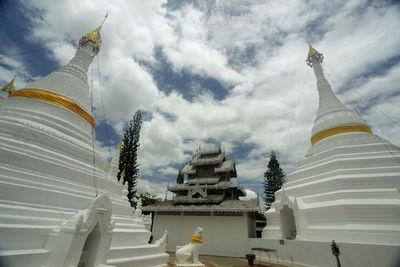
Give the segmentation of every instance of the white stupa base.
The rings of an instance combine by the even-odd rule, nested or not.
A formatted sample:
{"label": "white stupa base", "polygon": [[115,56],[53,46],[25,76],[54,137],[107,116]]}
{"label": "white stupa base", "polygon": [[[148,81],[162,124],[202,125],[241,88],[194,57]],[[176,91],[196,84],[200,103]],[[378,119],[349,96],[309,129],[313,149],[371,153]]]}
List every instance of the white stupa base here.
{"label": "white stupa base", "polygon": [[350,134],[340,134],[327,138],[313,146],[306,157],[300,162],[296,171],[288,175],[286,184],[275,193],[275,201],[265,214],[268,223],[263,232],[263,238],[272,239],[290,239],[329,242],[333,240],[340,242],[393,245],[400,246],[400,202],[398,196],[398,186],[400,182],[400,167],[398,163],[400,158],[400,148],[391,144],[377,136],[365,133],[352,133]]}

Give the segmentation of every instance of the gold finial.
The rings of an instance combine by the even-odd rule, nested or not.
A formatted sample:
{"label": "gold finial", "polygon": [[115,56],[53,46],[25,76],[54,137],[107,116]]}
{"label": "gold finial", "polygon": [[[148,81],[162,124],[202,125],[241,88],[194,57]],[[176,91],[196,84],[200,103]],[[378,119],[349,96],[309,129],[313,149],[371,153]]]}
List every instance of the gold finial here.
{"label": "gold finial", "polygon": [[116,144],[116,149],[121,149],[122,148],[122,144],[121,139],[117,145]]}
{"label": "gold finial", "polygon": [[312,67],[312,59],[314,56],[318,58],[318,59],[322,64],[323,59],[323,55],[315,49],[312,46],[308,38],[308,36],[306,36],[307,41],[309,45],[309,50],[308,55],[306,61],[308,66]]}
{"label": "gold finial", "polygon": [[309,50],[308,57],[310,57],[317,54],[321,54],[321,53],[317,51],[317,50],[313,48],[309,40],[308,35],[307,36],[306,35],[307,41],[309,45]]}
{"label": "gold finial", "polygon": [[10,94],[15,91],[14,82],[16,78],[17,74],[18,73],[16,73],[11,81],[2,87],[1,90],[4,91],[8,92]]}
{"label": "gold finial", "polygon": [[108,12],[107,12],[100,26],[98,27],[93,31],[89,33],[87,33],[84,37],[93,42],[94,42],[99,48],[101,44],[101,40],[100,31],[105,21],[108,16]]}
{"label": "gold finial", "polygon": [[125,177],[125,168],[124,168],[120,175],[120,177]]}

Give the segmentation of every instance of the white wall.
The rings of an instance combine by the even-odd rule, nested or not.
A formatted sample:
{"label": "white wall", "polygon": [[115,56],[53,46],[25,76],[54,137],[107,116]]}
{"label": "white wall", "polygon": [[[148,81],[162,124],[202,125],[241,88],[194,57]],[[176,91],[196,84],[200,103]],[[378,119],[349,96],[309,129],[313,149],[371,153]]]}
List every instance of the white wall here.
{"label": "white wall", "polygon": [[[303,241],[293,240],[284,240],[284,245],[279,245],[279,240],[263,239],[258,239],[250,238],[248,245],[249,250],[256,247],[277,249],[280,263],[295,267],[298,266],[337,267],[336,260],[331,251],[330,242]],[[340,254],[339,258],[342,266],[347,267],[365,267],[369,266],[384,267],[395,267],[400,266],[400,246],[390,245],[369,244],[349,243],[345,243],[337,242],[340,250]],[[276,259],[273,253],[254,253],[268,262],[270,260],[275,263]]]}
{"label": "white wall", "polygon": [[238,216],[195,216],[173,215],[155,215],[153,229],[153,234],[154,240],[159,239],[167,228],[168,232],[168,238],[167,251],[175,251],[177,245],[183,245],[189,243],[189,239],[193,234],[196,227],[199,226],[204,229],[203,236],[204,242],[200,252],[202,254],[228,256],[244,256],[247,252],[248,226],[248,218],[245,212],[244,215]]}

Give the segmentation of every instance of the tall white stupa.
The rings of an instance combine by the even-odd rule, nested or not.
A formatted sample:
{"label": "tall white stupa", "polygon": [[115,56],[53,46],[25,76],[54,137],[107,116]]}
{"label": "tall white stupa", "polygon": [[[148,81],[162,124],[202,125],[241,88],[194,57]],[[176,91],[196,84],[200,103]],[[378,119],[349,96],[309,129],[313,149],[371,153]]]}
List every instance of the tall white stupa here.
{"label": "tall white stupa", "polygon": [[267,224],[263,232],[263,239],[286,239],[324,241],[335,240],[339,242],[373,244],[400,245],[400,200],[399,196],[400,176],[400,148],[374,134],[364,120],[357,114],[343,105],[334,94],[324,75],[321,64],[324,56],[310,45],[306,64],[313,68],[317,81],[319,96],[319,107],[311,135],[311,146],[304,158],[300,161],[296,170],[287,177],[287,181],[280,190],[275,193],[276,199],[270,209],[266,212]]}
{"label": "tall white stupa", "polygon": [[101,42],[100,27],[81,38],[75,55],[68,64],[19,90],[11,93],[1,101],[0,114],[0,266],[7,266],[148,266],[165,266],[168,258],[165,249],[166,235],[153,244],[148,244],[151,233],[145,229],[141,219],[133,216],[133,211],[126,197],[126,188],[118,182],[115,173],[115,158],[109,168],[105,158],[101,156],[94,139],[95,122],[92,115],[87,80],[87,72],[94,56],[99,52]]}

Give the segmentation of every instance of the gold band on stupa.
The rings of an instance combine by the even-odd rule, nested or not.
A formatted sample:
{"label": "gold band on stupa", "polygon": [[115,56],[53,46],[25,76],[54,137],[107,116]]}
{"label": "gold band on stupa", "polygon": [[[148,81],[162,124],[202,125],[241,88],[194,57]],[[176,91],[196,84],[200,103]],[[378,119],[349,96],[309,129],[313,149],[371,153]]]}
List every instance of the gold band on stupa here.
{"label": "gold band on stupa", "polygon": [[352,132],[361,132],[372,133],[371,129],[367,126],[359,125],[353,125],[349,126],[342,126],[329,129],[321,132],[315,135],[311,138],[311,141],[312,145],[328,137],[338,134]]}
{"label": "gold band on stupa", "polygon": [[192,235],[191,239],[190,237],[190,242],[193,243],[203,243],[203,240],[201,236]]}
{"label": "gold band on stupa", "polygon": [[94,129],[95,126],[95,121],[91,115],[90,115],[83,109],[77,104],[65,97],[49,92],[41,90],[35,89],[22,89],[13,92],[7,97],[21,97],[33,99],[53,104],[67,109],[73,112],[91,124]]}

